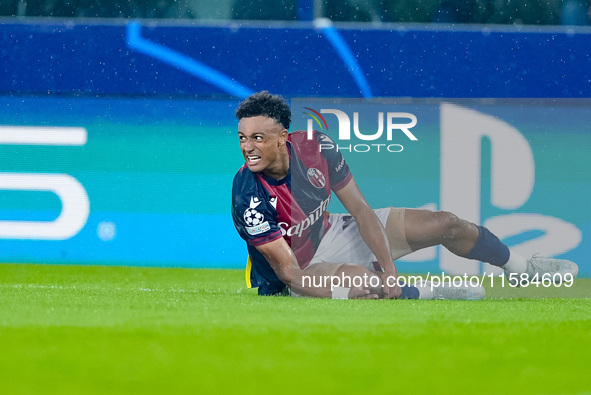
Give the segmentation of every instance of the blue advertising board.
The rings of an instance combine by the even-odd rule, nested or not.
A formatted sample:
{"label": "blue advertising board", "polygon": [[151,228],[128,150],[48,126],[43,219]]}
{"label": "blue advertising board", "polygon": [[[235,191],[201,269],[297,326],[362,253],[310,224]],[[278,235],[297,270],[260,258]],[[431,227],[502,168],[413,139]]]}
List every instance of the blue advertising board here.
{"label": "blue advertising board", "polygon": [[[230,215],[231,178],[244,162],[238,144],[234,112],[239,100],[130,98],[4,97],[0,99],[0,219],[0,262],[20,262],[201,267],[244,267],[246,247],[234,230]],[[339,108],[351,115],[360,110],[360,128],[366,135],[377,130],[377,111],[413,114],[418,122],[410,129],[417,139],[413,141],[399,131],[376,138],[376,145],[382,144],[379,152],[363,139],[340,143],[336,116],[325,114],[330,136],[338,143],[361,189],[372,206],[424,207],[451,211],[468,220],[486,225],[520,253],[564,257],[580,263],[581,275],[591,275],[591,266],[585,261],[591,252],[591,165],[590,102],[586,100],[401,100],[379,99],[359,108],[359,101],[332,103],[317,99],[292,100],[293,130],[306,129],[309,118],[300,105],[317,109]],[[432,247],[400,260],[400,270],[416,272],[438,269],[478,272],[487,269]],[[335,198],[328,210],[335,213],[343,209]],[[383,148],[396,144],[404,149],[388,149]]]}

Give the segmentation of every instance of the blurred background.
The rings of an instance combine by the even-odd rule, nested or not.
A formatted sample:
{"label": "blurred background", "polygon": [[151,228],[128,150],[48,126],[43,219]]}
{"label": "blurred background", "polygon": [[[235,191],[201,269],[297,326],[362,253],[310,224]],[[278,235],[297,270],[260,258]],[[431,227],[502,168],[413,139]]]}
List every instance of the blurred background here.
{"label": "blurred background", "polygon": [[329,1],[267,0],[222,0],[213,2],[200,0],[154,0],[136,1],[114,0],[99,1],[85,0],[3,0],[0,6],[0,16],[36,17],[149,18],[217,20],[278,20],[282,21],[309,20],[313,18],[328,18],[334,21],[368,22],[467,23],[555,25],[587,25],[589,21],[589,0],[512,1],[508,0],[333,0]]}
{"label": "blurred background", "polygon": [[[432,0],[302,0],[134,1],[112,0],[0,0],[0,262],[235,268],[245,267],[246,249],[233,228],[229,212],[232,177],[243,164],[236,136],[235,108],[243,98],[261,89],[280,94],[292,102],[294,129],[305,129],[307,119],[302,108],[336,108],[342,99],[370,103],[361,128],[375,130],[375,107],[416,114],[418,142],[392,141],[405,144],[403,153],[344,153],[372,206],[388,205],[449,210],[476,223],[485,224],[521,253],[563,257],[579,262],[582,276],[591,276],[591,266],[584,262],[591,252],[591,54],[590,1]],[[434,247],[401,261],[402,272],[490,270],[481,264],[467,264]],[[336,132],[336,120],[327,116],[329,132]],[[329,210],[343,209],[335,200]]]}

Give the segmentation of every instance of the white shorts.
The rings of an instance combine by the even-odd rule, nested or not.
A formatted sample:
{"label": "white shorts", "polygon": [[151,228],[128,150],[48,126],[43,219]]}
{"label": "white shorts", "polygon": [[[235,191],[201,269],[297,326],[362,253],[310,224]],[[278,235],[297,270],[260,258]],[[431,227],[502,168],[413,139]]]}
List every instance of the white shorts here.
{"label": "white shorts", "polygon": [[[331,227],[323,238],[314,256],[305,270],[306,272],[319,270],[323,266],[323,273],[336,271],[343,264],[355,264],[363,266],[372,271],[381,271],[380,267],[375,256],[361,237],[356,221],[350,214],[331,214],[329,220]],[[383,208],[373,210],[385,228],[391,212],[394,214],[390,226],[395,235],[390,235],[390,244],[393,260],[412,252],[406,240],[404,229],[404,218],[405,210],[401,208]],[[330,264],[331,270],[326,264]]]}

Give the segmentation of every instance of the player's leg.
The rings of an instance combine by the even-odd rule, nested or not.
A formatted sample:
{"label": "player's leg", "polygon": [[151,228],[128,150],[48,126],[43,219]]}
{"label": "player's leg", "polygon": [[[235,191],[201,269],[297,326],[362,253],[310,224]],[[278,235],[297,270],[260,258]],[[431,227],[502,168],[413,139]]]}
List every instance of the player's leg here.
{"label": "player's leg", "polygon": [[[572,262],[565,260],[534,258],[527,259],[513,252],[486,228],[461,219],[451,213],[442,211],[436,212],[427,210],[405,209],[404,218],[404,230],[408,246],[414,251],[427,247],[441,244],[451,252],[459,256],[484,262],[503,268],[507,276],[512,273],[519,274],[525,273],[529,277],[548,273],[552,274],[557,273],[563,276],[569,273],[575,278],[578,273],[578,266]],[[386,229],[389,239],[400,233],[393,224],[388,221]]]}
{"label": "player's leg", "polygon": [[[361,284],[363,288],[368,289],[371,293],[382,296],[383,292],[382,281],[396,281],[401,279],[384,279],[374,255],[362,238],[355,220],[350,215],[336,214],[331,214],[330,221],[332,226],[324,236],[308,266],[304,269],[304,273],[319,284],[327,278],[336,280],[330,285],[348,288],[357,287]],[[412,299],[423,298],[427,299],[438,298],[463,299],[481,299],[485,295],[475,288],[469,289],[455,289],[453,293],[446,295],[438,295],[433,293],[431,289],[399,282],[402,293],[399,298]],[[374,210],[381,223],[385,226],[394,216],[398,218],[397,222],[398,238],[390,242],[394,259],[412,252],[406,241],[404,233],[404,209],[394,209],[387,208]],[[391,211],[394,211],[396,215],[392,215]]]}
{"label": "player's leg", "polygon": [[[448,212],[441,211],[435,212],[427,210],[409,209],[404,209],[404,229],[408,245],[414,251],[424,248],[441,244],[453,253],[457,255],[464,256],[470,252],[478,239],[479,233],[477,226],[467,221],[463,220]],[[387,234],[393,234],[395,223],[389,221],[386,227]]]}

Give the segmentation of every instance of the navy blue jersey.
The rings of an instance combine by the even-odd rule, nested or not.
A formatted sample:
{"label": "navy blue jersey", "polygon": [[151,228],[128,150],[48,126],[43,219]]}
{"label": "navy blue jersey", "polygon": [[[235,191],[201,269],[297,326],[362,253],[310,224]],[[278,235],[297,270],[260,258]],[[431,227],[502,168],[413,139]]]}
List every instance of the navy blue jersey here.
{"label": "navy blue jersey", "polygon": [[252,287],[259,287],[259,294],[267,295],[281,292],[286,287],[278,278],[269,264],[256,247],[283,237],[290,246],[296,257],[301,268],[307,267],[329,227],[327,208],[331,197],[331,191],[338,191],[348,184],[352,176],[340,152],[335,149],[319,149],[323,142],[336,146],[329,137],[315,131],[312,140],[307,140],[307,131],[297,131],[289,134],[287,145],[290,161],[288,175],[279,181],[260,173],[252,173],[245,164],[234,177],[232,192],[232,215],[235,227],[247,244],[250,274],[246,273]]}

